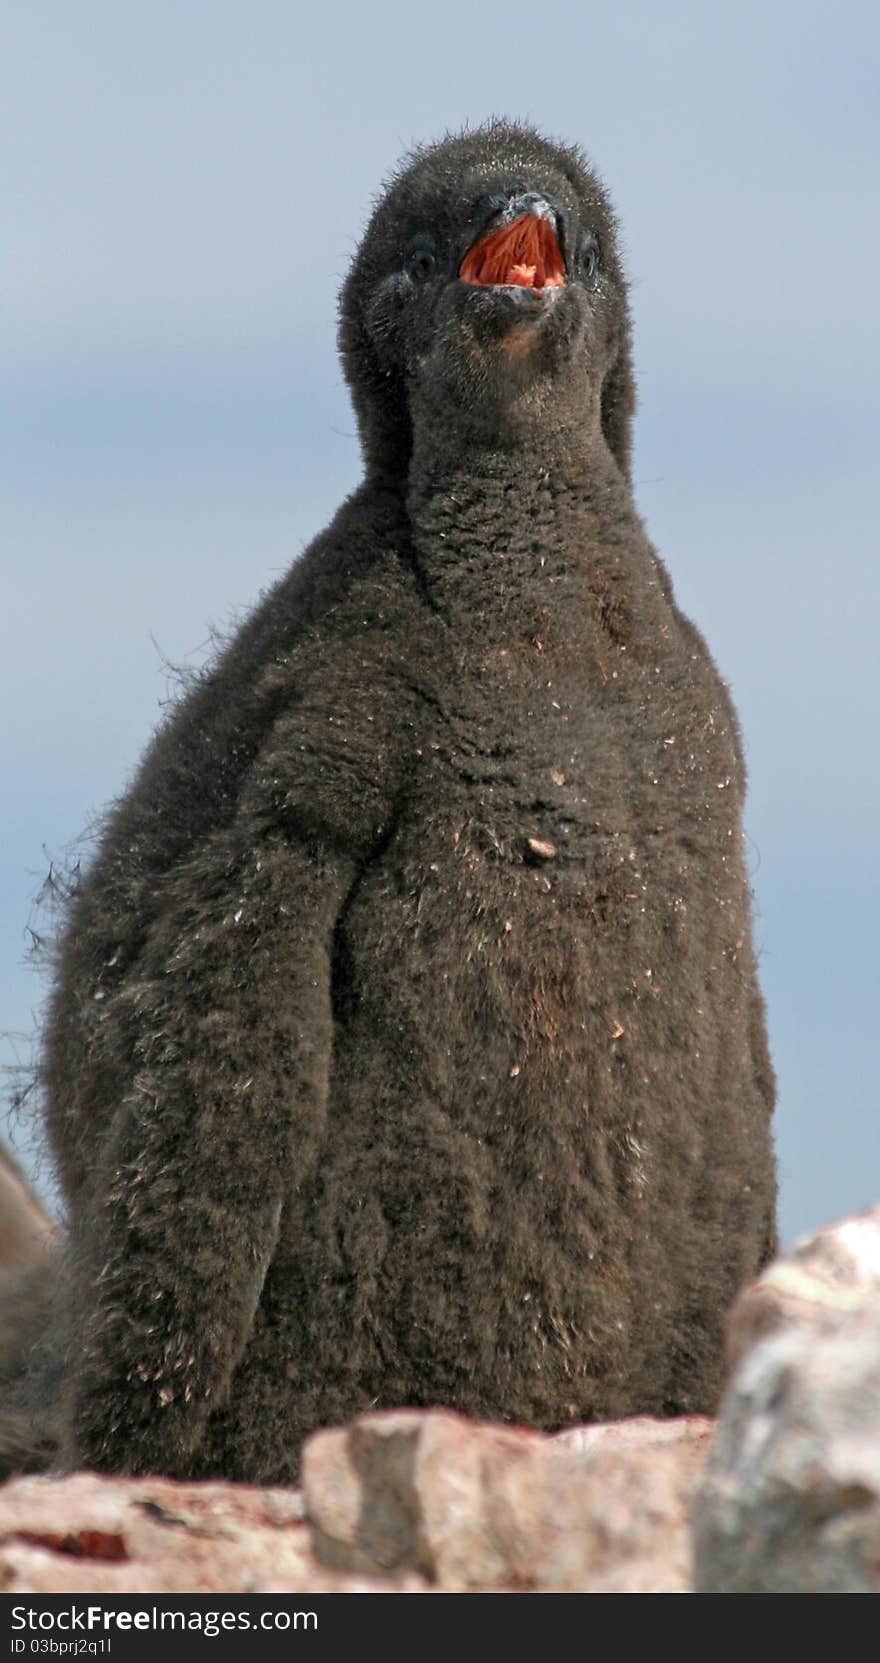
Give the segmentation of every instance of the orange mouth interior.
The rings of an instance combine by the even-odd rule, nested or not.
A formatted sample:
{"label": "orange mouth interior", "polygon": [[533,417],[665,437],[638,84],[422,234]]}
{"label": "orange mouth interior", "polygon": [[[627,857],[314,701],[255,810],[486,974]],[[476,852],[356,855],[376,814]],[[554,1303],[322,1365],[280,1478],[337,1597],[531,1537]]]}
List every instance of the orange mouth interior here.
{"label": "orange mouth interior", "polygon": [[534,288],[557,287],[565,284],[565,270],[559,245],[552,226],[548,220],[532,214],[525,214],[478,240],[468,252],[462,262],[459,273],[461,280],[469,284],[483,286],[506,285]]}

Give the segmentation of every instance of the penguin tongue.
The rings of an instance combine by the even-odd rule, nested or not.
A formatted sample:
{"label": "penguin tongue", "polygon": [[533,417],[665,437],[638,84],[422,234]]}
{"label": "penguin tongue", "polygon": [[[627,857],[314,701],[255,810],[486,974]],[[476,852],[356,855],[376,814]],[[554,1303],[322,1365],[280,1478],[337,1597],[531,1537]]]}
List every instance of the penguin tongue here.
{"label": "penguin tongue", "polygon": [[477,286],[509,285],[534,288],[557,287],[565,284],[565,270],[559,245],[552,226],[547,219],[525,214],[478,240],[464,257],[458,274],[463,282]]}

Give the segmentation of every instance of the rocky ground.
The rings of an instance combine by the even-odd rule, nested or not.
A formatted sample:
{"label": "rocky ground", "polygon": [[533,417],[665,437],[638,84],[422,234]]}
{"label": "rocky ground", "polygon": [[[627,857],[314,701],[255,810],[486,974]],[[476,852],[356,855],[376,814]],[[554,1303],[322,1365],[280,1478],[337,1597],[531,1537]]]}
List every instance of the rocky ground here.
{"label": "rocky ground", "polygon": [[717,1424],[698,1418],[663,1421],[644,1418],[574,1429],[552,1438],[526,1430],[481,1425],[441,1410],[380,1412],[314,1435],[304,1449],[302,1491],[147,1480],[109,1480],[86,1474],[12,1480],[0,1489],[0,1589],[8,1593],[82,1592],[561,1591],[604,1592],[880,1592],[880,1206],[805,1240],[743,1293],[729,1319],[730,1379]]}

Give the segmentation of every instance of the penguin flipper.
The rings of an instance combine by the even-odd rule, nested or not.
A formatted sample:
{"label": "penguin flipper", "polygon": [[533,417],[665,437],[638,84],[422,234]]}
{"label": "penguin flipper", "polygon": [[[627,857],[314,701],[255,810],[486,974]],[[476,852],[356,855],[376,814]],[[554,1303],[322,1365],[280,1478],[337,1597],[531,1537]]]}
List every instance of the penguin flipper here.
{"label": "penguin flipper", "polygon": [[237,841],[228,833],[207,846],[177,874],[132,977],[115,997],[136,1009],[135,1068],[110,1130],[98,1152],[92,1207],[82,1208],[71,1230],[72,1305],[80,1331],[71,1336],[66,1461],[115,1472],[186,1474],[210,1412],[221,1405],[246,1343],[276,1243],[284,1193],[305,1175],[318,1147],[327,1094],[332,1028],[330,980],[334,922],[351,879],[346,859],[271,829],[257,842],[251,824]]}

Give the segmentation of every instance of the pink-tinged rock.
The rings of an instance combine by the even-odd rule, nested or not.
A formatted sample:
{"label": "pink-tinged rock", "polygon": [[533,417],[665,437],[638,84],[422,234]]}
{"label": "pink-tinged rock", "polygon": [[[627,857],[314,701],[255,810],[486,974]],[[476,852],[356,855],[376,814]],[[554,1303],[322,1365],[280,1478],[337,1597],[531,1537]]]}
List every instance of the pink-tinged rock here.
{"label": "pink-tinged rock", "polygon": [[267,1592],[489,1590],[679,1591],[689,1587],[686,1513],[708,1436],[707,1422],[641,1420],[571,1430],[555,1438],[505,1427],[478,1425],[446,1412],[401,1411],[364,1417],[348,1427],[316,1434],[306,1446],[304,1465],[308,1514],[300,1492],[219,1483],[187,1484],[158,1479],[112,1479],[84,1473],[62,1478],[28,1477],[0,1486],[0,1590],[8,1592]]}
{"label": "pink-tinged rock", "polygon": [[569,1451],[578,1464],[578,1477],[559,1492],[558,1505],[552,1512],[546,1552],[539,1564],[548,1585],[590,1592],[690,1592],[692,1587],[692,1551],[689,1526],[693,1498],[703,1476],[714,1427],[712,1420],[696,1416],[665,1420],[642,1417],[572,1429],[558,1435],[555,1442]]}
{"label": "pink-tinged rock", "polygon": [[332,1590],[341,1583],[313,1563],[299,1492],[218,1483],[180,1484],[160,1479],[111,1479],[85,1473],[63,1478],[31,1477],[11,1481],[0,1489],[0,1590],[7,1594],[29,1592],[214,1592],[249,1591],[283,1579],[287,1585],[311,1591]]}
{"label": "pink-tinged rock", "polygon": [[758,1279],[745,1288],[733,1306],[728,1323],[727,1352],[729,1369],[733,1369],[752,1346],[771,1335],[802,1328],[832,1329],[851,1315],[880,1302],[880,1207],[874,1207],[823,1229],[796,1242],[789,1254],[774,1261]]}
{"label": "pink-tinged rock", "polygon": [[543,1495],[544,1439],[538,1434],[477,1425],[455,1414],[438,1411],[399,1410],[366,1415],[345,1427],[318,1432],[304,1446],[302,1464],[303,1487],[317,1558],[330,1567],[377,1575],[413,1569],[446,1586],[480,1585],[523,1580],[533,1536],[530,1520]]}
{"label": "pink-tinged rock", "polygon": [[624,1420],[575,1426],[554,1435],[553,1443],[578,1455],[598,1458],[600,1453],[618,1457],[626,1464],[668,1449],[676,1450],[684,1463],[691,1457],[695,1469],[701,1464],[714,1429],[714,1421],[707,1417],[694,1415],[663,1419],[647,1416],[636,1416]]}
{"label": "pink-tinged rock", "polygon": [[695,1582],[701,1592],[880,1592],[880,1207],[832,1226],[797,1244],[789,1258],[778,1261],[742,1296],[733,1314],[732,1354],[735,1366],[723,1400],[704,1482],[694,1502]]}
{"label": "pink-tinged rock", "polygon": [[41,1260],[55,1236],[54,1225],[7,1150],[0,1143],[0,1272],[16,1272],[25,1269]]}
{"label": "pink-tinged rock", "polygon": [[477,1424],[445,1411],[395,1411],[364,1416],[347,1427],[316,1433],[303,1452],[303,1485],[317,1558],[330,1568],[383,1577],[413,1570],[445,1589],[520,1588],[595,1590],[607,1585],[632,1591],[678,1591],[689,1587],[688,1508],[710,1434],[705,1421],[657,1422],[645,1419],[610,1427],[575,1429],[555,1439],[523,1430]]}

